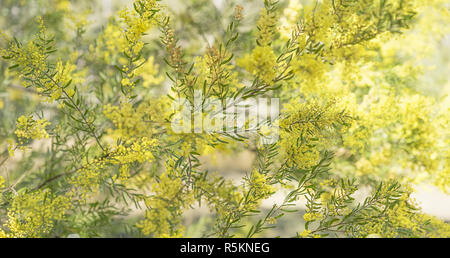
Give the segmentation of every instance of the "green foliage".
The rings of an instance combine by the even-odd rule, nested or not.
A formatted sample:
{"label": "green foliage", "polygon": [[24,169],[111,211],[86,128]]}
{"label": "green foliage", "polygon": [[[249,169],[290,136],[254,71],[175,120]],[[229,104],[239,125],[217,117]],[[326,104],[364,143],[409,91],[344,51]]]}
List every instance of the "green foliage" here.
{"label": "green foliage", "polygon": [[[296,227],[304,222],[304,229],[293,236],[300,237],[450,237],[450,226],[437,218],[424,214],[411,196],[417,183],[432,183],[447,193],[450,185],[448,126],[449,122],[448,98],[422,89],[424,69],[417,61],[433,55],[429,47],[417,47],[441,41],[448,31],[449,11],[447,1],[394,0],[254,1],[225,1],[220,9],[212,0],[181,1],[137,0],[108,19],[99,19],[100,1],[8,1],[0,6],[0,186],[0,237],[65,237],[72,234],[88,237],[182,237],[193,233],[206,237],[254,237],[280,234],[277,228],[285,218]],[[171,104],[182,99],[206,112],[201,119],[212,119],[239,102],[259,98],[279,97],[281,110],[277,118],[261,122],[243,134],[239,131],[249,124],[233,126],[233,131],[199,132],[194,129],[180,133],[174,132],[171,122],[180,114]],[[206,162],[244,152],[251,153],[252,165],[237,181],[224,171],[214,171]],[[265,134],[275,126],[279,126],[279,141],[262,145]],[[204,208],[208,211],[195,223],[190,223],[185,212]],[[211,98],[223,105],[219,110],[211,110]],[[448,91],[448,78],[443,78],[442,92]],[[306,206],[302,221],[299,203]],[[430,24],[441,29],[429,32]],[[268,210],[261,204],[271,202]]]}

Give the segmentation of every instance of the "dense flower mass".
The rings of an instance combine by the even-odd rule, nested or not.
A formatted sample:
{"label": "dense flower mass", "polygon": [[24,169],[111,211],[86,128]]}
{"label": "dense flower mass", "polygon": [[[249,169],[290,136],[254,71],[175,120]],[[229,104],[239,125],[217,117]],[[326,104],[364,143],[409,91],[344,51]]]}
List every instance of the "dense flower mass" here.
{"label": "dense flower mass", "polygon": [[280,134],[282,138],[280,144],[285,152],[285,158],[289,163],[302,168],[308,168],[316,165],[320,158],[320,152],[324,149],[322,146],[326,145],[330,146],[333,142],[333,134],[335,138],[340,133],[345,133],[347,127],[352,123],[352,118],[347,114],[345,110],[341,110],[336,104],[336,100],[331,100],[327,103],[322,104],[316,100],[312,100],[307,103],[303,103],[298,99],[294,99],[285,106],[285,117],[280,124],[281,129]]}
{"label": "dense flower mass", "polygon": [[31,116],[22,116],[18,118],[17,123],[17,128],[15,131],[16,136],[17,136],[22,144],[24,140],[29,139],[36,139],[49,138],[49,134],[46,132],[45,127],[51,124],[45,119],[40,119],[36,120]]}
{"label": "dense flower mass", "polygon": [[33,192],[31,193],[22,193],[15,197],[7,214],[7,221],[5,225],[9,230],[8,232],[0,231],[0,236],[17,238],[24,237],[31,237],[33,238],[43,236],[51,231],[54,226],[55,221],[62,220],[66,212],[72,207],[70,196],[56,196],[47,190]]}
{"label": "dense flower mass", "polygon": [[243,67],[249,72],[255,75],[260,77],[264,82],[271,85],[276,76],[276,71],[277,67],[276,58],[275,54],[269,46],[261,47],[262,46],[257,46],[250,55],[248,55],[241,60],[240,60],[239,64]]}
{"label": "dense flower mass", "polygon": [[[0,7],[0,211],[0,237],[65,237],[76,234],[82,237],[289,237],[314,238],[337,237],[450,237],[450,225],[439,218],[423,212],[414,197],[417,188],[424,186],[435,187],[445,194],[450,192],[449,89],[446,38],[449,34],[450,9],[447,0],[323,0],[191,1],[135,0],[108,13],[100,1],[76,0],[5,0]],[[270,118],[263,117],[270,112],[255,104],[269,99],[275,111]],[[181,132],[174,126],[180,117],[185,118]],[[273,141],[266,140],[274,133]]]}

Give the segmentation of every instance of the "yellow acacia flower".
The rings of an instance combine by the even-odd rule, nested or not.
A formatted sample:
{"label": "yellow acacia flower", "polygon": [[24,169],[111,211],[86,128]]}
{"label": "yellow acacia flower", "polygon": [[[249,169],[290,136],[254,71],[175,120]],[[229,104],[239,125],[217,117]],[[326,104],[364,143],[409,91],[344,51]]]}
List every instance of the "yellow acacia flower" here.
{"label": "yellow acacia flower", "polygon": [[304,88],[308,87],[312,87],[311,84],[313,84],[322,78],[323,74],[328,70],[328,65],[319,57],[314,54],[305,54],[292,59],[292,64],[293,70],[305,84]]}
{"label": "yellow acacia flower", "polygon": [[15,144],[14,140],[10,139],[8,139],[8,153],[10,157],[13,157],[16,149],[18,147]]}
{"label": "yellow acacia flower", "polygon": [[308,168],[316,164],[320,158],[320,150],[325,143],[330,146],[332,138],[330,136],[336,135],[338,131],[336,129],[340,127],[344,130],[351,124],[353,120],[345,111],[340,109],[335,100],[331,99],[322,104],[320,100],[301,101],[300,99],[294,99],[284,107],[285,117],[280,123],[280,136],[281,140],[280,144],[284,153],[284,156],[290,164],[298,166],[301,168]]}
{"label": "yellow acacia flower", "polygon": [[124,26],[121,37],[123,38],[121,42],[126,42],[120,46],[124,48],[119,50],[130,60],[122,69],[123,75],[122,73],[123,78],[121,84],[123,88],[129,90],[134,88],[136,83],[138,73],[137,68],[137,61],[142,62],[139,57],[144,46],[143,37],[148,30],[157,24],[160,18],[159,12],[161,8],[161,6],[157,0],[136,0],[134,3],[134,10],[124,9],[119,12],[119,16]]}
{"label": "yellow acacia flower", "polygon": [[60,10],[64,11],[69,10],[70,5],[70,1],[66,0],[60,0],[56,1],[55,9]]}
{"label": "yellow acacia flower", "polygon": [[305,213],[303,217],[306,222],[309,222],[314,221],[318,219],[322,216],[320,213]]}
{"label": "yellow acacia flower", "polygon": [[311,230],[305,230],[300,233],[300,237],[305,238],[309,236],[312,232]]}
{"label": "yellow acacia flower", "polygon": [[112,63],[115,55],[119,53],[123,52],[126,47],[127,43],[126,39],[122,37],[121,28],[118,24],[111,22],[106,25],[102,33],[97,39],[95,45],[90,45],[90,52],[96,54],[91,57],[94,58],[99,58],[103,60],[107,63]]}
{"label": "yellow acacia flower", "polygon": [[250,55],[249,53],[241,59],[238,59],[237,64],[242,67],[246,69],[248,72],[261,78],[262,81],[267,84],[272,85],[275,78],[277,74],[277,66],[276,57],[271,47],[267,46],[261,47],[263,46],[257,46]]}
{"label": "yellow acacia flower", "polygon": [[146,198],[145,202],[148,209],[145,215],[145,219],[139,222],[136,226],[146,235],[151,235],[158,238],[167,237],[181,237],[183,232],[183,228],[181,224],[181,216],[185,208],[192,204],[194,200],[192,193],[186,192],[185,187],[180,178],[171,178],[167,172],[159,176],[159,182],[155,182],[152,186],[153,195]]}
{"label": "yellow acacia flower", "polygon": [[47,126],[51,123],[45,119],[40,119],[36,120],[31,116],[25,116],[23,115],[17,119],[17,128],[15,131],[15,133],[18,138],[20,143],[23,144],[26,140],[30,139],[37,140],[45,138],[49,138],[49,134],[47,132],[45,128]]}
{"label": "yellow acacia flower", "polygon": [[259,37],[257,41],[260,46],[266,46],[270,45],[274,37],[277,32],[277,28],[276,26],[278,19],[278,18],[275,12],[270,11],[266,9],[263,9],[260,14],[260,17],[258,21],[258,26],[259,32],[258,30]]}
{"label": "yellow acacia flower", "polygon": [[142,103],[135,108],[128,102],[123,103],[119,106],[106,105],[103,109],[103,113],[115,127],[108,130],[108,136],[115,138],[121,138],[125,140],[132,139],[138,137],[148,137],[157,131],[156,126],[166,126],[165,120],[171,115],[171,103],[169,98],[163,97],[157,99],[153,99]]}
{"label": "yellow acacia flower", "polygon": [[260,173],[260,172],[255,169],[251,175],[250,176],[249,185],[258,196],[259,194],[258,198],[263,199],[267,198],[269,196],[274,192],[274,188],[270,185],[265,175]]}
{"label": "yellow acacia flower", "polygon": [[24,74],[32,72],[38,75],[44,72],[47,68],[46,59],[45,55],[44,50],[38,46],[32,40],[25,45],[19,45],[14,42],[10,42],[9,48],[3,49],[0,52],[1,55],[9,59],[13,59],[16,64],[21,68],[22,74]]}
{"label": "yellow acacia flower", "polygon": [[7,219],[6,223],[4,225],[9,231],[3,234],[7,237],[32,237],[30,238],[39,237],[50,232],[54,225],[54,221],[62,220],[67,211],[72,207],[71,196],[55,196],[48,190],[40,190],[32,193],[24,193],[20,194],[13,199],[11,206],[8,210]]}
{"label": "yellow acacia flower", "polygon": [[58,100],[62,97],[65,89],[71,93],[75,92],[69,86],[70,82],[77,83],[84,81],[84,72],[75,72],[76,66],[68,60],[65,64],[60,60],[54,65],[48,62],[49,54],[53,51],[52,40],[48,40],[51,36],[46,34],[48,34],[42,18],[38,17],[38,21],[40,30],[33,39],[23,44],[15,40],[9,39],[4,36],[9,45],[4,48],[0,48],[0,55],[6,59],[11,60],[14,64],[12,67],[17,71],[22,81],[23,86],[28,87],[33,86],[38,94],[46,97],[43,101],[51,102]]}
{"label": "yellow acacia flower", "polygon": [[130,165],[136,163],[152,162],[155,158],[153,154],[158,143],[158,140],[145,137],[141,138],[135,138],[128,140],[126,144],[115,144],[110,146],[100,158],[87,162],[81,167],[76,175],[70,179],[71,183],[83,190],[86,194],[91,195],[97,192],[100,184],[104,180],[111,177],[111,174],[104,170],[112,166],[119,166],[119,176],[113,176],[113,179],[118,179],[123,181],[128,179]]}
{"label": "yellow acacia flower", "polygon": [[146,88],[148,88],[153,85],[157,85],[164,81],[164,76],[160,75],[159,74],[159,65],[155,64],[154,57],[152,56],[147,59],[147,61],[141,67],[137,69],[136,74],[140,76],[142,79],[142,86]]}

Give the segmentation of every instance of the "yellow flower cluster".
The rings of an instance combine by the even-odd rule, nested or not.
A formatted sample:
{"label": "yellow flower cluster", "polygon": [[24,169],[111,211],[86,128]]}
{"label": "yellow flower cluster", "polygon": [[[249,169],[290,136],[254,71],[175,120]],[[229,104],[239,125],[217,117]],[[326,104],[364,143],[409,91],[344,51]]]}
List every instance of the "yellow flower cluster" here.
{"label": "yellow flower cluster", "polygon": [[278,18],[275,12],[274,12],[269,5],[261,11],[258,23],[258,32],[257,45],[253,50],[251,54],[247,54],[243,57],[237,60],[237,65],[243,67],[250,73],[260,78],[266,85],[272,85],[277,73],[277,58],[271,46],[270,46],[275,37],[278,32],[277,26]]}
{"label": "yellow flower cluster", "polygon": [[21,75],[26,74],[32,73],[34,77],[39,78],[47,69],[47,65],[46,58],[45,49],[41,46],[35,41],[29,41],[26,45],[18,44],[17,42],[8,40],[9,42],[9,47],[0,49],[0,55],[4,58],[9,60],[10,59],[19,67]]}
{"label": "yellow flower cluster", "polygon": [[154,158],[152,152],[155,146],[157,146],[158,140],[154,139],[150,139],[145,136],[138,141],[132,143],[131,146],[127,147],[123,145],[119,145],[111,148],[110,154],[111,164],[129,164],[135,162],[141,163],[147,161],[152,161]]}
{"label": "yellow flower cluster", "polygon": [[249,192],[252,194],[248,198],[249,203],[247,207],[242,208],[250,210],[253,208],[257,209],[261,202],[261,201],[269,197],[275,192],[273,186],[269,182],[266,175],[262,174],[255,169],[251,174],[246,186],[248,187],[244,191],[243,196],[247,190]]}
{"label": "yellow flower cluster", "polygon": [[19,77],[23,79],[23,86],[28,87],[33,86],[38,94],[44,95],[47,102],[52,102],[61,98],[64,92],[70,97],[74,96],[75,90],[68,85],[73,81],[76,83],[83,81],[82,77],[84,73],[75,73],[76,65],[70,62],[63,63],[60,59],[57,63],[55,67],[48,63],[48,56],[53,50],[52,41],[47,34],[47,30],[43,22],[42,18],[38,18],[41,30],[36,34],[34,39],[25,44],[20,43],[16,40],[7,40],[9,45],[7,48],[0,48],[0,55],[5,59],[10,60],[15,64],[11,67],[17,70]]}
{"label": "yellow flower cluster", "polygon": [[277,64],[276,60],[277,58],[275,54],[270,46],[257,46],[252,52],[251,54],[247,54],[242,58],[237,60],[237,64],[246,69],[250,73],[254,75],[259,77],[263,82],[269,85],[272,85],[275,78],[277,74]]}
{"label": "yellow flower cluster", "polygon": [[127,28],[124,31],[124,36],[130,45],[127,51],[133,51],[126,53],[130,55],[137,54],[141,51],[144,43],[140,40],[143,36],[152,26],[156,25],[158,21],[157,19],[158,13],[161,7],[157,0],[136,0],[133,4],[135,10],[131,11],[126,8],[119,12],[119,17],[122,18]]}
{"label": "yellow flower cluster", "polygon": [[[313,42],[322,42],[325,46],[325,55],[330,57],[345,58],[345,55],[352,46],[363,43],[373,39],[387,31],[395,31],[400,30],[405,27],[404,23],[413,16],[416,10],[414,5],[415,0],[401,1],[390,0],[379,3],[375,1],[358,1],[346,2],[329,0],[325,0],[306,11],[305,24],[305,31],[311,37]],[[375,15],[371,12],[374,8],[378,8],[382,11],[380,15]],[[397,23],[398,27],[394,27],[393,23]]]}
{"label": "yellow flower cluster", "polygon": [[309,236],[312,232],[311,230],[303,230],[305,231],[301,231],[303,232],[299,234],[301,235],[298,235],[302,238],[305,238]]}
{"label": "yellow flower cluster", "polygon": [[126,40],[125,48],[121,50],[129,61],[127,64],[123,65],[121,69],[123,77],[121,83],[122,87],[126,89],[131,89],[135,88],[137,73],[136,69],[143,64],[138,64],[138,62],[143,62],[140,57],[144,44],[142,38],[149,29],[156,25],[161,18],[159,12],[161,8],[158,0],[136,0],[134,3],[134,10],[130,10],[126,8],[119,12],[119,16],[124,24],[124,27],[122,37]]}
{"label": "yellow flower cluster", "polygon": [[301,231],[303,232],[298,235],[298,236],[302,238],[319,238],[322,237],[318,234],[312,234],[312,231],[310,230],[305,229],[307,230]]}
{"label": "yellow flower cluster", "polygon": [[[296,9],[290,15],[295,17],[300,16],[302,27],[302,33],[297,40],[302,54],[292,59],[293,70],[302,82],[302,89],[313,87],[316,92],[320,88],[323,74],[334,67],[329,65],[341,62],[350,65],[354,62],[359,62],[357,66],[358,70],[363,64],[362,60],[369,56],[369,49],[378,45],[378,40],[386,41],[389,37],[387,31],[399,31],[407,26],[405,21],[411,18],[416,10],[415,0],[402,1],[402,5],[397,1],[384,1],[378,4],[372,1],[358,1],[348,2],[326,0],[305,8],[292,0],[290,4]],[[359,75],[357,71],[352,71],[344,77],[346,81],[350,76]],[[375,15],[370,10],[380,8],[382,15]],[[299,15],[301,9],[303,16]],[[288,20],[283,22],[289,24]]]}
{"label": "yellow flower cluster", "polygon": [[11,206],[8,210],[7,221],[4,225],[9,231],[3,233],[0,229],[0,236],[17,238],[26,237],[39,237],[50,233],[56,221],[62,220],[64,216],[72,207],[72,201],[70,196],[61,195],[57,196],[53,194],[47,189],[29,193],[22,193],[14,197]]}
{"label": "yellow flower cluster", "polygon": [[257,41],[258,45],[263,46],[269,46],[272,42],[273,41],[275,36],[278,32],[277,26],[278,18],[276,14],[276,13],[271,10],[265,9],[263,9],[260,14],[260,18],[259,18],[257,26],[258,26],[258,37]]}
{"label": "yellow flower cluster", "polygon": [[313,213],[307,212],[309,213],[305,213],[303,217],[306,222],[309,222],[316,221],[316,220],[321,218],[323,216],[319,213]]}
{"label": "yellow flower cluster", "polygon": [[22,116],[17,119],[17,129],[14,131],[19,140],[20,144],[24,144],[26,140],[32,139],[37,140],[45,138],[49,138],[49,134],[47,132],[45,128],[47,126],[51,123],[45,119],[40,119],[36,120],[30,115],[28,116]]}
{"label": "yellow flower cluster", "polygon": [[[379,211],[373,210],[365,214],[366,222],[358,230],[358,235],[364,237],[375,234],[384,237],[394,238],[399,236],[400,232],[403,232],[412,237],[450,237],[450,225],[439,220],[431,216],[415,212],[415,209],[411,210],[411,207],[417,207],[410,195],[410,191],[407,191],[399,197],[397,202],[394,204],[381,215],[375,215]],[[390,198],[389,189],[389,184],[387,184],[381,189],[380,194]],[[433,230],[424,230],[428,227],[435,229]],[[385,207],[379,206],[378,209],[382,210]]]}
{"label": "yellow flower cluster", "polygon": [[131,56],[139,54],[143,48],[144,44],[141,40],[141,38],[146,31],[150,29],[150,24],[147,19],[141,19],[139,15],[134,12],[127,9],[123,9],[119,14],[119,17],[122,18],[127,27],[127,28],[124,32],[124,37],[127,41],[129,45],[124,50],[127,54]]}
{"label": "yellow flower cluster", "polygon": [[110,146],[107,152],[101,157],[87,163],[80,168],[74,177],[70,180],[72,184],[83,189],[87,192],[93,191],[94,194],[98,189],[100,183],[111,176],[111,174],[104,171],[108,167],[113,165],[120,166],[120,175],[112,177],[115,179],[124,180],[128,179],[130,165],[137,163],[151,162],[155,159],[153,153],[158,142],[156,139],[150,139],[146,137],[128,141],[132,143],[125,145],[122,144]]}
{"label": "yellow flower cluster", "polygon": [[[73,76],[74,72],[77,67],[70,62],[63,63],[62,61],[57,61],[55,73],[52,83],[55,84],[60,85],[60,87],[51,92],[49,99],[52,100],[56,100],[60,98],[64,89],[70,99],[75,94],[75,90],[68,84],[74,83],[78,83],[84,79],[80,79],[80,74],[77,74],[75,82]],[[37,91],[40,92],[45,91],[45,89],[37,88]]]}
{"label": "yellow flower cluster", "polygon": [[137,74],[142,78],[142,86],[145,88],[149,88],[154,85],[158,85],[163,82],[165,79],[164,75],[159,74],[159,65],[155,63],[154,57],[150,56],[141,67],[137,68],[136,73]]}
{"label": "yellow flower cluster", "polygon": [[126,139],[132,138],[136,136],[147,135],[151,134],[151,130],[144,120],[144,116],[146,116],[144,105],[140,105],[136,110],[132,107],[131,103],[123,103],[120,107],[118,106],[106,105],[103,110],[104,115],[114,124],[115,128],[114,130],[110,129],[110,134],[116,135],[119,137],[123,137]]}
{"label": "yellow flower cluster", "polygon": [[290,165],[295,165],[301,168],[308,168],[314,165],[319,161],[320,151],[325,143],[329,149],[332,139],[330,136],[336,135],[336,133],[345,131],[348,125],[352,122],[352,118],[347,115],[345,111],[340,109],[333,99],[322,104],[320,100],[302,101],[299,99],[295,99],[283,107],[286,116],[280,123],[280,136],[281,140],[280,144],[284,153],[284,156],[288,161]]}
{"label": "yellow flower cluster", "polygon": [[181,224],[181,216],[185,208],[189,207],[194,201],[192,193],[187,191],[186,187],[180,178],[172,178],[168,172],[166,172],[159,177],[159,181],[154,183],[151,188],[153,195],[146,198],[145,203],[148,208],[145,215],[145,219],[139,222],[136,226],[141,229],[143,234],[158,238],[169,237],[182,237],[183,232],[183,228]]}
{"label": "yellow flower cluster", "polygon": [[303,84],[307,84],[304,87],[302,84],[302,89],[306,88],[307,86],[311,87],[311,85],[317,85],[317,82],[321,80],[324,73],[329,70],[329,65],[325,62],[319,57],[314,54],[306,53],[298,57],[293,59],[291,63],[293,71],[302,81]]}
{"label": "yellow flower cluster", "polygon": [[337,182],[335,179],[326,179],[328,180],[323,180],[325,181],[320,182],[320,186],[323,188],[327,187],[331,187],[332,188],[336,186]]}
{"label": "yellow flower cluster", "polygon": [[138,137],[149,137],[155,133],[158,127],[164,127],[169,124],[166,122],[172,111],[170,99],[162,96],[161,98],[155,99],[141,103],[135,108],[128,102],[123,103],[119,106],[106,105],[103,110],[103,114],[112,122],[115,128],[108,130],[109,136],[116,138],[121,138],[125,140],[132,139]]}
{"label": "yellow flower cluster", "polygon": [[[115,63],[115,57],[118,53],[122,52],[126,49],[127,43],[126,39],[122,35],[122,29],[120,25],[113,22],[111,22],[106,25],[101,35],[97,37],[95,45],[90,45],[89,50],[93,55],[87,57],[97,58],[101,59],[106,63]],[[126,64],[127,60],[124,58],[119,61],[120,64]]]}
{"label": "yellow flower cluster", "polygon": [[342,181],[337,185],[329,185],[330,180],[326,180],[319,191],[320,195],[320,203],[316,202],[317,195],[314,193],[308,197],[308,207],[314,207],[314,211],[310,211],[304,215],[304,220],[308,223],[321,219],[314,230],[307,227],[305,231],[299,235],[302,237],[309,237],[313,232],[317,233],[312,237],[318,237],[325,232],[339,232],[351,237],[444,237],[450,234],[450,226],[445,223],[431,216],[425,215],[421,213],[411,195],[412,189],[409,187],[403,187],[399,184],[394,182],[383,183],[375,188],[370,196],[366,198],[364,202],[354,206],[354,198],[352,197],[358,188],[353,182],[349,181],[348,182]]}

